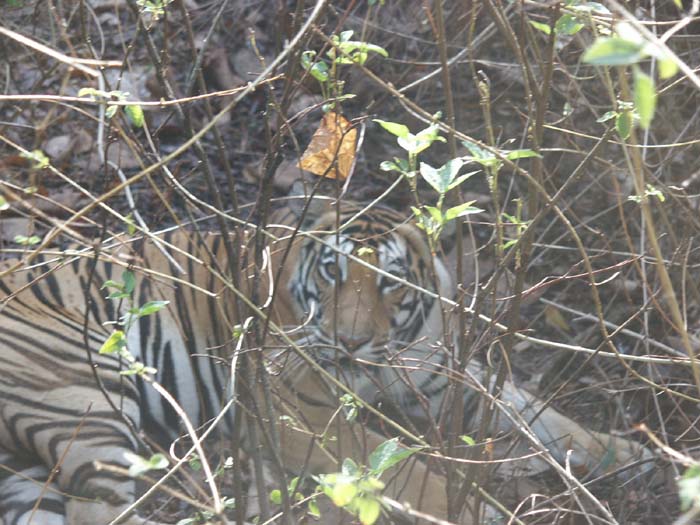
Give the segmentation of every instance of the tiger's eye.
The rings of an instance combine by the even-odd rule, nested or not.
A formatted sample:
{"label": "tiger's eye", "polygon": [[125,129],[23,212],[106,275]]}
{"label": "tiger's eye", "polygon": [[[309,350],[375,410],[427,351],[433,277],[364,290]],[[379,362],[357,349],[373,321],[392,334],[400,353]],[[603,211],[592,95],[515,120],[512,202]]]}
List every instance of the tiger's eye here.
{"label": "tiger's eye", "polygon": [[333,261],[329,262],[326,262],[320,265],[319,269],[321,274],[323,278],[329,281],[334,281],[337,277],[338,269],[336,263]]}

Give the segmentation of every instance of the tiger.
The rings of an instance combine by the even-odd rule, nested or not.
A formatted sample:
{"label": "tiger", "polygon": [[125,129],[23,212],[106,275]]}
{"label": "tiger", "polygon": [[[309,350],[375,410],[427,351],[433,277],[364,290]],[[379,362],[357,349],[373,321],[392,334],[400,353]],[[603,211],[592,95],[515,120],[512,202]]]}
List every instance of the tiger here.
{"label": "tiger", "polygon": [[[0,264],[0,513],[3,525],[106,525],[130,507],[137,497],[136,481],[117,469],[98,468],[98,464],[128,468],[127,456],[144,452],[140,430],[172,441],[183,433],[182,417],[153,387],[155,381],[171,394],[194,428],[203,429],[216,420],[216,432],[230,437],[238,420],[245,447],[261,447],[261,424],[274,427],[277,455],[286,473],[337,473],[345,457],[361,462],[388,438],[382,431],[343,415],[340,398],[347,393],[370,410],[390,402],[407,420],[443,422],[440,418],[453,373],[458,372],[462,382],[465,430],[478,428],[488,404],[499,407],[489,426],[492,435],[514,431],[519,422],[527,422],[542,453],[523,462],[541,461],[542,454],[571,466],[576,473],[600,473],[635,464],[649,464],[654,457],[647,447],[631,439],[588,430],[506,379],[494,396],[496,385],[477,358],[454,366],[446,324],[456,313],[448,300],[457,294],[453,273],[412,217],[391,208],[343,200],[313,199],[304,207],[285,205],[271,215],[256,252],[256,235],[178,229],[136,239],[117,237],[92,249],[33,254],[31,261],[10,259]],[[447,481],[432,453],[404,468],[394,468],[383,494],[426,515],[447,519]],[[153,374],[121,374],[130,364],[118,356],[98,352],[130,312],[127,299],[110,299],[103,284],[120,280],[127,268],[134,277],[131,307],[156,299],[165,307],[155,314],[129,320],[125,340],[129,353]],[[259,369],[238,380],[231,369],[247,337],[263,356]],[[458,522],[472,525],[498,519],[501,513],[484,504],[481,516],[470,498]],[[234,417],[242,395],[259,401],[257,418]],[[267,387],[275,421],[262,421]],[[158,523],[131,512],[121,524]],[[226,277],[233,261],[240,270],[237,285]],[[263,333],[256,343],[251,330],[253,318]]]}

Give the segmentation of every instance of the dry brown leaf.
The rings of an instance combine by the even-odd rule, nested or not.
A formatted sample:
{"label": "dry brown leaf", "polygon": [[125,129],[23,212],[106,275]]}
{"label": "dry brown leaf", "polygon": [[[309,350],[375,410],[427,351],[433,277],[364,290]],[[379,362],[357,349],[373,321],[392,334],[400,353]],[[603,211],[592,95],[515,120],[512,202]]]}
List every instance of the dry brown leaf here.
{"label": "dry brown leaf", "polygon": [[[298,180],[304,179],[308,180],[308,177],[304,177],[304,172],[300,169],[295,161],[291,160],[283,160],[280,164],[275,173],[273,180],[274,187],[279,190],[285,193],[289,193],[294,183]],[[255,161],[244,166],[243,171],[243,180],[248,183],[254,184],[258,184],[263,176],[262,161]]]}
{"label": "dry brown leaf", "polygon": [[[127,144],[120,140],[109,145],[107,152],[107,160],[112,162],[118,166],[123,170],[127,170],[139,168],[141,165],[137,156],[133,154]],[[86,170],[97,170],[101,164],[99,152],[95,150],[90,156]]]}
{"label": "dry brown leaf", "polygon": [[21,213],[27,213],[45,218],[48,216],[55,217],[63,216],[74,213],[75,210],[83,206],[87,201],[86,196],[71,187],[65,187],[61,189],[53,191],[47,194],[45,188],[40,188],[36,193],[29,195],[13,191],[8,188],[4,189],[4,196],[10,205],[9,209],[0,213],[0,222],[5,219]]}
{"label": "dry brown leaf", "polygon": [[64,135],[55,136],[44,142],[43,150],[52,160],[55,164],[60,163],[68,158],[73,152],[73,148],[76,142],[76,137],[66,134]]}
{"label": "dry brown leaf", "polygon": [[16,155],[9,155],[5,156],[0,159],[0,168],[26,168],[30,167],[31,163],[29,159],[18,154]]}
{"label": "dry brown leaf", "polygon": [[93,137],[90,133],[83,129],[79,129],[75,134],[76,140],[74,146],[74,153],[79,154],[85,153],[91,150],[94,142]]}
{"label": "dry brown leaf", "polygon": [[570,327],[560,310],[559,310],[549,305],[545,309],[545,320],[548,325],[558,328],[568,334]]}
{"label": "dry brown leaf", "polygon": [[[232,63],[235,71],[240,79],[248,79],[253,78],[259,74],[264,68],[254,51],[245,47],[241,47],[233,56]],[[228,68],[228,52],[222,46],[221,51],[227,62],[226,63]],[[238,85],[246,83],[241,80],[239,84],[230,84],[225,87],[227,88],[234,87]]]}
{"label": "dry brown leaf", "polygon": [[244,80],[232,70],[229,61],[227,50],[223,47],[218,47],[210,50],[207,54],[205,65],[205,71],[207,78],[213,80],[217,89],[225,90],[234,88],[245,84]]}
{"label": "dry brown leaf", "polygon": [[275,173],[274,182],[275,188],[288,193],[294,183],[294,182],[303,178],[303,173],[294,161],[290,160],[284,160],[280,165]]}
{"label": "dry brown leaf", "polygon": [[[345,180],[349,176],[354,160],[357,135],[357,130],[352,128],[349,121],[340,114],[329,112],[324,116],[318,129],[314,134],[310,143],[298,164],[299,167],[316,175]],[[336,160],[335,167],[331,168]]]}

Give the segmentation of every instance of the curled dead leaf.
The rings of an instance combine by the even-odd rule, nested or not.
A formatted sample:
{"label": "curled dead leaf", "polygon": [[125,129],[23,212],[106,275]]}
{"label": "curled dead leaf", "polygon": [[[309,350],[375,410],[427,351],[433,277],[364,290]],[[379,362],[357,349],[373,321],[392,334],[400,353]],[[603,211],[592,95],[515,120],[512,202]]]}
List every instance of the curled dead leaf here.
{"label": "curled dead leaf", "polygon": [[318,129],[314,134],[310,143],[298,164],[299,167],[316,175],[343,180],[348,178],[354,162],[357,137],[357,130],[351,127],[350,122],[343,116],[337,113],[329,112],[324,116]]}
{"label": "curled dead leaf", "polygon": [[545,320],[548,325],[558,328],[564,332],[568,334],[570,327],[568,323],[561,312],[561,311],[552,306],[548,305],[545,309]]}
{"label": "curled dead leaf", "polygon": [[52,160],[55,164],[60,163],[67,159],[73,153],[73,149],[76,142],[76,138],[68,134],[56,136],[51,138],[44,143],[43,150]]}
{"label": "curled dead leaf", "polygon": [[219,47],[210,50],[206,55],[205,70],[206,78],[212,81],[217,89],[229,89],[246,84],[244,80],[232,70],[230,65],[227,50],[223,47]]}

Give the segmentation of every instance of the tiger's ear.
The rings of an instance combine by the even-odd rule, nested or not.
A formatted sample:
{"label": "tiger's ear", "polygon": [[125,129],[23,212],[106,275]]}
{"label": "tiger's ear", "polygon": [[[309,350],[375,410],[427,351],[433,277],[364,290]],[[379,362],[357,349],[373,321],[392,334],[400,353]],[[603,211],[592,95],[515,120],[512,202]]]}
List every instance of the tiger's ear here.
{"label": "tiger's ear", "polygon": [[[336,200],[326,195],[327,190],[330,190],[329,183],[334,182],[329,180],[321,180],[319,186],[314,193],[315,184],[319,184],[318,180],[312,181],[303,179],[299,179],[293,183],[287,199],[288,207],[299,219],[303,220],[302,226],[306,227],[309,226],[318,220],[320,216],[332,209],[332,204]],[[313,191],[313,197],[310,196]]]}

